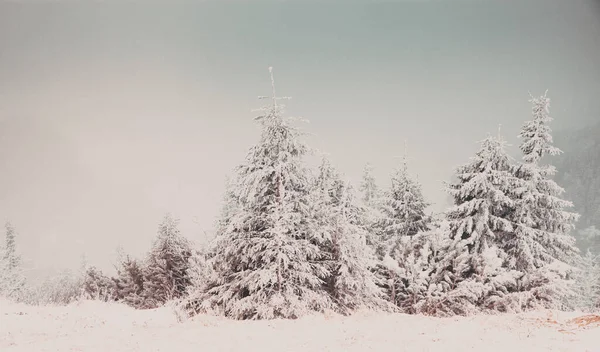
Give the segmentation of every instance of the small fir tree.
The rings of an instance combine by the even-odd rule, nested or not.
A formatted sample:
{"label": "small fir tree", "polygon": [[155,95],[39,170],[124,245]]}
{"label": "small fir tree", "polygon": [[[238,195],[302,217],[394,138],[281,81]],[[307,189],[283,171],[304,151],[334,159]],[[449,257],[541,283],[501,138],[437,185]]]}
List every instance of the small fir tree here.
{"label": "small fir tree", "polygon": [[117,269],[117,278],[115,278],[115,293],[117,300],[121,301],[135,308],[143,308],[147,307],[144,298],[144,268],[138,261],[128,256],[125,256],[120,263]]}
{"label": "small fir tree", "polygon": [[377,285],[377,278],[371,270],[375,264],[375,253],[367,244],[368,233],[362,221],[364,209],[354,200],[351,186],[342,182],[339,175],[326,159],[323,159],[314,192],[315,197],[313,204],[316,210],[315,217],[318,221],[315,231],[320,233],[320,237],[325,239],[324,246],[326,251],[329,255],[329,276],[326,280],[329,292],[337,306],[339,313],[348,314],[357,309],[365,308],[380,310],[391,310],[392,306],[386,303],[382,290]]}
{"label": "small fir tree", "polygon": [[12,299],[17,300],[21,299],[25,289],[25,278],[23,274],[23,269],[21,265],[21,259],[17,251],[16,238],[16,232],[13,226],[8,221],[5,225],[5,239],[3,248],[0,246],[0,295]]}
{"label": "small fir tree", "polygon": [[573,302],[574,307],[585,312],[593,312],[600,308],[600,256],[594,255],[589,249],[580,261],[579,269],[576,275],[575,295],[573,297]]}
{"label": "small fir tree", "polygon": [[184,237],[183,237],[178,229],[179,220],[167,214],[159,226],[158,235],[148,256],[144,272],[144,305],[149,308],[155,308],[162,305],[171,300],[180,298],[184,296],[190,283],[190,279],[188,273],[189,265],[189,261],[192,251],[190,242]]}

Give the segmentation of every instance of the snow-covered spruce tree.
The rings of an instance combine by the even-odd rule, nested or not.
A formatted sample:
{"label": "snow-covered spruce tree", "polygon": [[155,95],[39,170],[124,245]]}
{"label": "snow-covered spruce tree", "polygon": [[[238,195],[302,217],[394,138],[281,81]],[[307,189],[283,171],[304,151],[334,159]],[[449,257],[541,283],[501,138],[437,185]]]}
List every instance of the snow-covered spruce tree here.
{"label": "snow-covered spruce tree", "polygon": [[373,166],[369,163],[367,163],[364,168],[362,178],[359,189],[362,195],[362,200],[365,205],[370,206],[375,206],[379,197],[379,190],[374,176],[373,175]]}
{"label": "snow-covered spruce tree", "polygon": [[84,297],[88,299],[104,301],[106,302],[116,300],[116,284],[111,278],[103,274],[100,270],[93,266],[89,266],[86,270],[85,276],[83,282]]}
{"label": "snow-covered spruce tree", "polygon": [[448,185],[448,191],[454,199],[454,205],[446,212],[450,237],[443,257],[436,269],[435,279],[447,294],[439,303],[435,315],[454,314],[467,315],[475,312],[480,308],[503,309],[495,306],[497,300],[504,295],[515,290],[516,279],[521,273],[504,271],[501,264],[506,255],[496,246],[501,235],[512,231],[512,223],[506,219],[515,205],[509,194],[515,182],[510,172],[509,159],[504,150],[505,143],[499,138],[490,136],[481,142],[481,148],[469,163],[457,168],[456,173],[457,182]]}
{"label": "snow-covered spruce tree", "polygon": [[20,300],[25,288],[25,279],[21,264],[21,259],[17,252],[16,243],[16,232],[13,226],[8,221],[5,225],[5,239],[3,248],[0,248],[0,295],[12,299]]}
{"label": "snow-covered spruce tree", "polygon": [[186,297],[180,304],[180,308],[191,316],[207,310],[205,305],[202,304],[206,298],[208,289],[213,285],[220,280],[213,267],[218,248],[215,242],[225,234],[230,224],[232,218],[237,212],[239,203],[236,194],[236,179],[227,177],[225,184],[225,193],[222,201],[220,214],[215,225],[215,237],[204,248],[192,250],[192,254],[188,260],[189,268],[189,275],[190,283],[187,289],[187,293]]}
{"label": "snow-covered spruce tree", "polygon": [[372,165],[368,163],[364,169],[360,186],[362,205],[364,209],[361,222],[363,223],[367,231],[367,244],[372,248],[378,248],[379,246],[377,242],[378,239],[376,235],[376,226],[381,216],[379,211],[380,191],[376,183],[375,177],[373,175],[373,169]]}
{"label": "snow-covered spruce tree", "polygon": [[408,283],[408,278],[403,276],[410,275],[403,263],[411,246],[411,238],[421,232],[428,231],[432,218],[424,212],[429,205],[424,199],[420,184],[411,179],[408,173],[407,160],[405,155],[402,166],[396,169],[392,176],[390,189],[384,192],[379,202],[379,216],[375,228],[377,236],[376,242],[378,258],[382,261],[377,271],[380,278],[385,279],[384,287],[388,293],[389,300],[399,306],[399,290],[406,290]]}
{"label": "snow-covered spruce tree", "polygon": [[146,306],[143,295],[144,291],[144,268],[137,260],[125,255],[120,262],[117,268],[117,276],[115,279],[115,291],[116,299],[125,303],[135,308],[141,308]]}
{"label": "snow-covered spruce tree", "polygon": [[231,219],[237,212],[239,203],[235,191],[237,188],[236,179],[228,177],[226,180],[225,194],[223,198],[220,216],[217,223],[217,227],[218,231],[226,229]]}
{"label": "snow-covered spruce tree", "polygon": [[205,309],[218,308],[228,317],[239,319],[297,318],[311,311],[322,311],[331,306],[331,301],[324,287],[323,279],[329,275],[324,259],[321,240],[311,233],[313,220],[310,215],[308,200],[310,187],[308,170],[304,167],[302,158],[307,152],[307,148],[299,139],[300,133],[283,116],[283,108],[275,94],[272,72],[270,68],[273,90],[270,105],[262,109],[262,114],[254,119],[261,123],[262,131],[259,143],[251,148],[244,163],[237,168],[235,195],[238,205],[228,224],[217,236],[212,263],[217,279],[209,284],[208,295],[203,303]]}
{"label": "snow-covered spruce tree", "polygon": [[429,225],[430,229],[413,236],[404,248],[404,259],[394,267],[402,285],[398,289],[397,304],[404,313],[417,314],[436,315],[437,311],[437,306],[445,296],[444,287],[436,279],[437,269],[445,255],[449,242],[449,222],[444,219],[436,219]]}
{"label": "snow-covered spruce tree", "polygon": [[422,231],[427,231],[431,222],[431,218],[426,212],[426,208],[430,205],[425,200],[422,194],[421,186],[408,175],[407,163],[405,159],[401,167],[397,168],[392,175],[390,188],[383,195],[379,203],[381,216],[379,220],[378,228],[382,243],[384,243],[386,254],[391,254],[399,246],[399,242],[403,237],[407,236],[411,237]]}
{"label": "snow-covered spruce tree", "polygon": [[190,242],[184,237],[180,233],[177,227],[179,220],[174,218],[169,214],[166,214],[162,222],[159,226],[157,237],[147,258],[144,270],[143,295],[145,308],[155,308],[160,306],[170,300],[180,298],[184,296],[190,283],[190,279],[188,275],[189,259],[192,253],[192,248]]}
{"label": "snow-covered spruce tree", "polygon": [[320,237],[324,239],[323,248],[328,255],[329,275],[326,280],[328,290],[336,305],[338,312],[349,315],[352,311],[363,308],[374,310],[393,310],[393,306],[386,302],[383,292],[377,285],[377,278],[371,270],[376,263],[374,250],[368,246],[366,241],[368,233],[362,221],[365,210],[357,203],[353,197],[352,187],[342,181],[338,173],[331,165],[327,159],[323,159],[312,195],[312,205],[317,225],[313,231]]}
{"label": "snow-covered spruce tree", "polygon": [[584,256],[580,260],[579,267],[575,278],[575,293],[572,297],[574,307],[585,312],[592,312],[600,308],[600,256],[594,255],[589,249]]}
{"label": "snow-covered spruce tree", "polygon": [[187,288],[187,294],[184,300],[180,303],[180,307],[189,315],[192,316],[201,312],[202,310],[202,301],[205,297],[205,294],[211,281],[215,281],[218,279],[214,277],[210,260],[205,249],[194,249],[188,261],[188,270],[189,284]]}
{"label": "snow-covered spruce tree", "polygon": [[549,115],[549,97],[543,96],[531,99],[533,119],[525,123],[519,135],[522,140],[520,147],[523,154],[523,162],[515,166],[512,171],[519,182],[512,192],[516,208],[510,217],[515,229],[504,236],[502,246],[508,255],[508,267],[527,274],[519,282],[520,290],[530,292],[530,298],[538,301],[551,308],[556,306],[561,299],[557,298],[568,294],[568,277],[571,266],[578,253],[574,238],[569,233],[579,215],[564,210],[572,206],[571,202],[561,199],[562,189],[551,178],[557,170],[550,165],[540,165],[543,157],[560,154],[560,150],[552,145],[551,130],[547,124],[553,120]]}

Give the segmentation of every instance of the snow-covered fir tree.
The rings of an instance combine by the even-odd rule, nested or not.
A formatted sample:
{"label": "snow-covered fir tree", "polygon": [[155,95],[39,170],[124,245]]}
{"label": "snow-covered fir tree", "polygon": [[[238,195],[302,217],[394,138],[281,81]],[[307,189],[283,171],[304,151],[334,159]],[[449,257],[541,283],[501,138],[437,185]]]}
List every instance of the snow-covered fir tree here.
{"label": "snow-covered fir tree", "polygon": [[224,194],[221,206],[221,211],[216,225],[217,231],[220,231],[226,229],[231,219],[237,212],[239,203],[235,192],[237,188],[236,180],[235,177],[227,177],[225,184],[225,194]]}
{"label": "snow-covered fir tree", "polygon": [[471,253],[481,253],[485,247],[491,247],[497,243],[500,233],[512,231],[512,224],[505,218],[512,210],[514,203],[510,196],[510,192],[515,182],[510,172],[510,165],[509,158],[505,151],[505,143],[501,140],[490,136],[481,142],[481,148],[471,160],[471,162],[459,167],[456,172],[457,182],[448,186],[448,191],[454,199],[454,206],[446,212],[450,223],[451,239],[457,243],[463,243]]}
{"label": "snow-covered fir tree", "polygon": [[518,182],[512,192],[515,203],[510,219],[514,225],[514,229],[504,237],[502,246],[508,255],[508,267],[522,272],[526,274],[520,282],[520,290],[529,291],[539,300],[543,300],[548,307],[554,307],[557,297],[567,294],[568,287],[566,279],[578,251],[574,239],[569,233],[573,228],[578,215],[567,210],[573,203],[560,198],[564,190],[551,178],[557,170],[550,165],[541,165],[543,158],[561,153],[559,149],[552,145],[551,128],[547,125],[553,120],[549,115],[549,98],[545,95],[535,98],[531,97],[533,119],[525,123],[519,135],[522,140],[520,148],[523,154],[523,162],[513,167],[513,173]]}
{"label": "snow-covered fir tree", "polygon": [[314,237],[311,232],[314,220],[310,217],[309,203],[310,179],[302,159],[308,148],[299,140],[300,132],[283,117],[283,107],[275,93],[273,77],[270,68],[273,91],[270,104],[261,110],[262,114],[254,119],[262,125],[261,139],[249,152],[244,163],[238,167],[234,192],[238,204],[227,225],[219,232],[215,242],[214,256],[211,262],[217,279],[209,284],[208,295],[203,303],[206,308],[219,308],[226,316],[238,319],[296,318],[312,311],[321,311],[331,306],[331,301],[324,287],[324,280],[329,274],[327,266],[322,262],[325,256],[319,239]]}
{"label": "snow-covered fir tree", "polygon": [[166,214],[163,220],[159,226],[157,237],[147,258],[144,270],[143,292],[144,300],[144,306],[148,308],[154,308],[162,305],[170,300],[180,298],[184,296],[190,283],[190,279],[188,275],[189,259],[192,253],[192,248],[190,243],[186,238],[182,236],[178,228],[179,220],[171,216],[171,214]]}
{"label": "snow-covered fir tree", "polygon": [[376,236],[373,242],[380,262],[377,271],[379,277],[385,282],[384,287],[388,294],[389,300],[399,306],[399,289],[407,288],[399,274],[407,273],[406,268],[402,269],[402,263],[406,258],[406,252],[411,245],[411,238],[421,232],[428,231],[432,218],[426,214],[426,209],[429,205],[424,199],[420,185],[411,178],[408,173],[407,158],[405,154],[403,164],[392,174],[390,188],[383,193],[378,203],[378,217],[374,229]]}
{"label": "snow-covered fir tree", "polygon": [[330,276],[326,279],[328,290],[334,301],[339,312],[347,314],[357,309],[365,308],[377,310],[390,310],[394,308],[385,301],[383,291],[377,286],[377,278],[371,270],[376,264],[374,250],[367,245],[368,231],[362,222],[365,209],[358,204],[354,198],[352,187],[342,181],[339,174],[331,165],[327,159],[323,159],[313,192],[312,205],[317,223],[315,230],[320,238],[324,239],[323,246],[325,251],[329,254],[328,259]]}
{"label": "snow-covered fir tree", "polygon": [[421,186],[410,177],[408,173],[407,160],[405,155],[402,165],[396,169],[391,178],[391,184],[389,190],[385,191],[379,203],[381,216],[379,220],[378,227],[379,234],[381,238],[381,242],[384,243],[387,254],[391,254],[399,244],[400,239],[406,236],[413,236],[420,232],[428,230],[431,222],[431,218],[426,212],[426,208],[430,205],[425,200],[423,196]]}
{"label": "snow-covered fir tree", "polygon": [[510,172],[509,159],[504,149],[505,142],[500,139],[490,136],[481,142],[481,147],[470,162],[457,168],[456,173],[457,182],[448,185],[448,191],[454,199],[454,204],[447,212],[449,231],[449,239],[444,255],[436,269],[436,280],[447,294],[440,305],[438,314],[470,314],[476,312],[479,308],[492,308],[502,296],[515,289],[515,281],[519,276],[519,272],[508,272],[502,268],[502,263],[506,256],[497,244],[502,235],[513,230],[511,222],[507,218],[515,205],[509,194],[515,182]]}
{"label": "snow-covered fir tree", "polygon": [[379,209],[379,205],[381,194],[373,174],[373,169],[372,165],[368,163],[364,168],[359,190],[361,191],[361,199],[364,210],[362,213],[362,218],[361,222],[363,223],[367,231],[367,242],[370,247],[374,248],[378,247],[378,241],[376,227],[381,215]]}
{"label": "snow-covered fir tree", "polygon": [[192,250],[192,254],[188,260],[188,269],[189,285],[188,285],[185,299],[180,304],[181,308],[189,315],[192,316],[201,312],[202,310],[202,300],[204,299],[210,283],[219,280],[214,275],[211,265],[211,261],[205,248]]}
{"label": "snow-covered fir tree", "polygon": [[121,259],[118,267],[117,268],[117,276],[115,279],[115,293],[116,299],[136,308],[141,308],[145,307],[144,299],[143,295],[144,291],[144,269],[138,260],[134,259],[127,255]]}
{"label": "snow-covered fir tree", "polygon": [[[398,262],[392,261],[388,266],[394,269],[398,281],[396,287],[397,293],[395,299],[396,304],[403,312],[411,314],[435,314],[435,305],[439,303],[444,295],[443,289],[434,279],[434,273],[447,245],[448,222],[435,220],[429,226],[429,230],[421,232],[410,238],[404,238],[401,255],[403,259]],[[388,261],[392,258],[388,257]]]}
{"label": "snow-covered fir tree", "polygon": [[0,295],[12,299],[20,299],[23,293],[25,286],[25,278],[23,274],[23,269],[21,263],[21,259],[17,251],[16,238],[16,232],[13,226],[8,221],[5,225],[5,231],[4,246],[0,247]]}
{"label": "snow-covered fir tree", "polygon": [[88,299],[104,301],[109,301],[116,300],[116,282],[104,274],[94,266],[91,266],[86,269],[83,285],[84,297]]}
{"label": "snow-covered fir tree", "polygon": [[362,200],[365,205],[374,207],[377,203],[379,196],[379,190],[373,173],[374,167],[369,163],[367,163],[364,168],[362,178],[359,189],[362,195]]}
{"label": "snow-covered fir tree", "polygon": [[576,276],[575,293],[572,298],[574,307],[585,312],[593,312],[600,308],[600,256],[594,254],[588,250],[585,255],[581,258],[579,267]]}
{"label": "snow-covered fir tree", "polygon": [[7,262],[7,266],[9,270],[13,270],[19,267],[21,261],[16,249],[16,233],[14,228],[9,221],[5,225],[5,250],[4,257]]}

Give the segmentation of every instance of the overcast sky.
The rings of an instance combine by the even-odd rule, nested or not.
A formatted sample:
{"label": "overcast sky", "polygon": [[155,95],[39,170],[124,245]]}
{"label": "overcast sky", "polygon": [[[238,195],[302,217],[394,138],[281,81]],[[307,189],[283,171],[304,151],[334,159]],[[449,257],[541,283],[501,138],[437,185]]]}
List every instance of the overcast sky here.
{"label": "overcast sky", "polygon": [[34,5],[0,4],[0,220],[9,219],[18,228],[20,250],[30,264],[39,267],[75,267],[84,252],[91,263],[109,269],[118,245],[136,256],[148,249],[162,215],[169,210],[182,219],[181,229],[193,240],[203,241],[205,231],[209,234],[220,206],[225,179],[260,135],[250,110],[261,106],[256,97],[271,92],[267,68],[274,65],[278,92],[294,97],[288,104],[288,113],[309,119],[310,145],[328,153],[333,163],[354,182],[358,180],[365,162],[373,162],[379,182],[384,186],[407,140],[413,175],[418,176],[435,211],[444,210],[446,199],[441,182],[450,178],[454,167],[467,161],[488,132],[496,133],[499,122],[507,139],[514,145],[521,123],[530,117],[528,92],[538,95],[549,89],[556,129],[583,125],[600,119],[600,10],[592,1],[538,1],[402,2],[383,4],[282,2],[270,4],[246,1],[236,5],[122,5],[114,4],[78,5]]}

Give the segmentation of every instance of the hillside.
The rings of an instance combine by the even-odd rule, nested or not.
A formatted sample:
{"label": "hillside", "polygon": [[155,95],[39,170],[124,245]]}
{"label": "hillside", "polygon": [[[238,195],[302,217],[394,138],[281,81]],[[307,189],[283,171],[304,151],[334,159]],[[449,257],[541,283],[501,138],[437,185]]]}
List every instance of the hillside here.
{"label": "hillside", "polygon": [[566,191],[565,198],[573,202],[575,211],[582,215],[577,225],[577,229],[575,233],[580,249],[590,248],[597,253],[600,253],[600,122],[576,130],[568,130],[558,131],[554,133],[555,144],[565,152],[561,155],[553,158],[552,162],[557,168],[556,180]]}
{"label": "hillside", "polygon": [[582,215],[577,227],[582,228],[594,225],[600,229],[600,122],[579,130],[565,131],[556,131],[555,136],[555,144],[565,152],[556,158],[554,163],[558,170],[556,177],[557,182],[566,189],[566,198],[574,202],[576,211]]}

